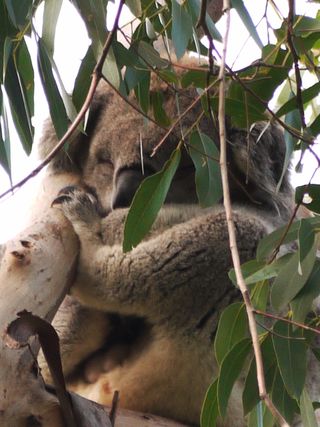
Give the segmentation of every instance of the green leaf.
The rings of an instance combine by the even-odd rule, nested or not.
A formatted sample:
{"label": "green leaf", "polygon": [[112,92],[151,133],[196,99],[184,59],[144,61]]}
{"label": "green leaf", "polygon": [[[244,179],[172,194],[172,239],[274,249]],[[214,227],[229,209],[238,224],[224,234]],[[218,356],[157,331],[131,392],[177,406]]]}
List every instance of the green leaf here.
{"label": "green leaf", "polygon": [[217,392],[218,380],[216,379],[209,387],[207,391],[206,396],[202,408],[201,415],[201,419],[200,423],[201,427],[215,427],[217,418],[219,414],[217,398]]}
{"label": "green leaf", "polygon": [[31,123],[31,119],[34,114],[34,73],[31,59],[29,51],[26,44],[25,40],[21,40],[18,47],[17,51],[16,66],[24,101],[25,108],[28,113],[30,123],[30,127],[32,127]]}
{"label": "green leaf", "polygon": [[167,127],[169,126],[171,122],[165,111],[163,107],[164,96],[163,96],[162,92],[151,92],[151,103],[153,111],[154,118],[158,124],[162,126]]}
{"label": "green leaf", "polygon": [[[276,310],[280,310],[286,306],[298,293],[302,289],[310,275],[313,268],[316,257],[317,244],[314,239],[314,229],[309,227],[306,236],[301,235],[298,229],[299,237],[299,249],[303,246],[302,253],[303,259],[301,262],[301,250],[297,251],[284,266],[280,271],[272,286],[271,293],[271,303]],[[301,220],[299,230],[304,221],[308,220]],[[310,247],[310,242],[313,235],[313,242]],[[307,226],[303,226],[304,230]]]}
{"label": "green leaf", "polygon": [[46,97],[48,101],[51,118],[58,138],[60,140],[67,130],[68,126],[68,119],[65,107],[60,94],[52,72],[51,64],[50,59],[47,52],[45,46],[40,38],[38,41],[38,63],[39,73]]}
{"label": "green leaf", "polygon": [[139,17],[142,15],[142,11],[141,4],[140,0],[126,0],[126,4],[132,13],[135,17]]}
{"label": "green leaf", "polygon": [[[265,263],[254,261],[250,261],[244,264],[241,268],[244,275],[246,285],[251,285],[261,281],[267,280],[277,276],[280,271],[292,256],[292,254],[287,254],[275,260],[270,264],[264,265]],[[235,278],[235,274],[233,269],[229,272],[229,276],[234,283]]]}
{"label": "green leaf", "polygon": [[220,366],[224,358],[235,344],[242,340],[244,338],[248,336],[248,323],[247,316],[244,304],[239,302],[232,304],[225,309],[220,317],[220,318],[214,343],[215,358]]}
{"label": "green leaf", "polygon": [[4,0],[11,20],[15,27],[21,29],[24,27],[31,17],[31,13],[33,2],[33,0]]}
{"label": "green leaf", "polygon": [[298,413],[299,409],[296,400],[292,399],[288,393],[285,387],[279,371],[280,370],[276,369],[274,374],[272,386],[271,391],[271,397],[273,402],[279,411],[290,425],[292,425],[293,420],[295,413]]}
{"label": "green leaf", "polygon": [[47,48],[51,55],[53,55],[54,49],[54,43],[56,27],[57,22],[60,12],[62,4],[62,0],[46,0],[44,4],[43,24],[42,27],[42,39]]}
{"label": "green leaf", "polygon": [[172,39],[176,54],[177,58],[179,59],[183,56],[186,51],[189,41],[192,38],[193,32],[192,20],[190,14],[186,10],[183,4],[179,4],[177,0],[172,0]]}
{"label": "green leaf", "polygon": [[[280,191],[283,179],[289,167],[293,152],[297,142],[297,138],[292,135],[291,133],[284,129],[284,136],[286,147],[286,151],[285,158],[282,169],[282,173],[279,181],[277,184],[276,192]],[[291,128],[300,131],[301,127],[301,119],[299,111],[296,109],[287,113],[284,120],[287,125]],[[295,96],[291,90],[290,97]]]}
{"label": "green leaf", "polygon": [[307,360],[306,355],[307,349],[306,342],[300,329],[293,331],[292,325],[282,321],[277,321],[273,327],[273,331],[272,338],[275,352],[280,372],[285,386],[289,394],[295,398],[299,399],[305,383]]}
{"label": "green leaf", "polygon": [[320,261],[316,260],[312,271],[305,285],[301,290],[291,302],[291,308],[293,312],[292,320],[303,323],[307,315],[311,310],[313,301],[320,293]]}
{"label": "green leaf", "polygon": [[[288,231],[286,225],[278,229],[266,236],[259,242],[257,252],[257,260],[266,260],[272,253],[279,243],[286,244],[296,239],[297,239],[299,227],[300,227],[300,220],[292,223]],[[313,228],[315,230],[320,227],[320,217],[313,217],[308,219],[308,221]],[[283,234],[287,231],[286,235]]]}
{"label": "green leaf", "polygon": [[148,65],[156,68],[159,69],[167,68],[169,66],[169,62],[166,60],[160,57],[159,53],[153,48],[153,46],[148,43],[144,41],[140,41],[137,46],[137,49],[140,60],[144,60]]}
{"label": "green leaf", "polygon": [[[146,113],[148,113],[150,102],[150,72],[144,72],[144,74],[145,78],[138,82],[137,86],[134,89],[136,97],[142,110]],[[159,121],[160,119],[164,117],[159,117]],[[158,111],[156,111],[157,115]]]}
{"label": "green leaf", "polygon": [[181,152],[179,148],[176,148],[173,152],[168,161],[166,162],[161,171],[145,179],[137,190],[133,200],[128,214],[126,220],[124,232],[123,251],[128,252],[140,242],[150,229],[160,209],[164,202],[174,176],[179,164],[181,156]]}
{"label": "green leaf", "polygon": [[260,49],[264,48],[263,47],[263,43],[262,43],[258,34],[255,26],[242,0],[231,0],[232,7],[235,8],[238,14],[249,33]]}
{"label": "green leaf", "polygon": [[1,165],[9,176],[10,182],[12,185],[11,168],[11,154],[10,139],[8,119],[7,113],[1,89],[0,90],[0,116],[2,120],[3,126],[3,130],[1,124],[0,120],[0,163]]}
{"label": "green leaf", "polygon": [[[310,184],[306,185],[296,187],[295,199],[296,203],[301,203],[305,206],[310,210],[317,213],[320,213],[320,185],[318,184]],[[306,195],[307,197],[304,196]]]}
{"label": "green leaf", "polygon": [[[247,375],[245,381],[242,398],[243,407],[244,411],[244,415],[248,414],[260,401],[259,391],[257,382],[256,363],[254,356],[251,361]],[[274,350],[272,340],[270,334],[262,341],[261,346],[261,352],[263,360],[264,369],[266,382],[266,388],[269,392],[272,386],[272,381],[276,367],[276,362]]]}
{"label": "green leaf", "polygon": [[24,149],[27,154],[30,154],[33,140],[33,127],[31,123],[31,119],[28,106],[25,101],[25,96],[22,84],[22,81],[19,76],[12,56],[8,59],[7,69],[4,84],[7,95],[8,95],[13,121]]}
{"label": "green leaf", "polygon": [[102,47],[104,43],[106,38],[107,33],[106,24],[106,12],[107,0],[71,0],[71,1],[79,12],[85,24],[90,38],[93,40],[94,44],[98,44],[99,41]]}
{"label": "green leaf", "polygon": [[222,196],[222,186],[219,159],[219,151],[212,139],[202,132],[196,131],[191,134],[189,145],[189,152],[196,169],[195,175],[196,189],[199,202],[202,207],[207,207],[212,206],[221,200]]}
{"label": "green leaf", "polygon": [[[303,104],[309,102],[314,98],[319,95],[320,87],[320,81],[312,86],[302,91],[302,98]],[[297,96],[293,96],[284,104],[280,107],[276,113],[277,116],[280,117],[298,108],[297,100]]]}
{"label": "green leaf", "polygon": [[301,395],[300,400],[301,417],[303,426],[306,427],[318,427],[318,425],[311,400],[306,389],[304,389]]}
{"label": "green leaf", "polygon": [[72,100],[74,104],[77,111],[81,111],[80,110],[86,98],[91,82],[91,76],[96,63],[94,55],[90,45],[82,61],[76,78],[72,95]]}
{"label": "green leaf", "polygon": [[[201,3],[200,0],[188,0],[187,5],[190,13],[193,19],[194,26],[197,22],[198,18],[200,14]],[[222,42],[222,37],[220,33],[208,13],[206,13],[206,23],[209,31],[213,39]]]}
{"label": "green leaf", "polygon": [[226,414],[227,406],[232,390],[233,386],[240,374],[244,365],[246,359],[251,349],[251,339],[245,338],[237,343],[224,358],[221,365],[220,372],[218,380],[218,388],[217,392],[219,413],[223,418]]}

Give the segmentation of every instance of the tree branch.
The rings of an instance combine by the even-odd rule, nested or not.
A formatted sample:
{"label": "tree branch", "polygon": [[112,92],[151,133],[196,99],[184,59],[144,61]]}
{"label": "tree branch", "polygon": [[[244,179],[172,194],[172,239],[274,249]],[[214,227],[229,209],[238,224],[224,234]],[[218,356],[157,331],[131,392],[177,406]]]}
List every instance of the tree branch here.
{"label": "tree branch", "polygon": [[219,76],[220,81],[219,90],[219,113],[220,157],[221,172],[222,180],[224,205],[226,213],[231,253],[237,281],[240,290],[245,304],[248,318],[250,334],[252,339],[253,347],[256,363],[257,375],[257,379],[260,397],[265,403],[274,417],[278,420],[279,424],[283,427],[290,427],[274,405],[267,393],[266,388],[264,370],[262,356],[254,313],[254,309],[252,305],[249,293],[242,274],[239,254],[237,246],[235,224],[234,225],[228,179],[227,160],[226,156],[227,152],[226,130],[225,123],[225,63],[230,23],[230,0],[224,0],[224,11],[227,16],[226,28],[223,45],[223,51]]}

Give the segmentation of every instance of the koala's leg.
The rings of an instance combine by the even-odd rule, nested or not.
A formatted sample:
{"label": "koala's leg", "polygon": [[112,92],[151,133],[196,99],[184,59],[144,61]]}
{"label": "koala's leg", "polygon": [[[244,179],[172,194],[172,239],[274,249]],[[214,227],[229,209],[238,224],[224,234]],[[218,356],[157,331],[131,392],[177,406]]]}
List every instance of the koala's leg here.
{"label": "koala's leg", "polygon": [[[195,329],[207,326],[212,329],[213,324],[208,325],[208,319],[216,325],[219,310],[229,304],[236,292],[227,275],[231,265],[226,217],[221,207],[171,227],[157,235],[156,233],[129,253],[123,253],[120,244],[110,246],[105,244],[102,237],[101,220],[96,210],[94,200],[79,189],[63,199],[60,206],[73,225],[81,244],[77,283],[73,290],[75,295],[85,304],[100,310],[128,314],[132,314],[148,318],[155,324],[167,324],[170,320],[170,325],[186,332],[190,328]],[[240,255],[243,262],[254,256],[258,242],[267,231],[267,226],[262,218],[257,217],[257,213],[245,209],[234,212]],[[103,222],[109,221],[107,216]]]}

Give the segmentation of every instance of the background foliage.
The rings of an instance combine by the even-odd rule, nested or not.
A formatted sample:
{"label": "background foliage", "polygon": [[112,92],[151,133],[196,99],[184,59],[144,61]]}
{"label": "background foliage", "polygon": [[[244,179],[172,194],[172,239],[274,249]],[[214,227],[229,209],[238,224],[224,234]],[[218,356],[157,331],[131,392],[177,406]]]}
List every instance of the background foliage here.
{"label": "background foliage", "polygon": [[[256,258],[242,266],[257,315],[268,392],[281,414],[291,423],[295,414],[300,412],[305,426],[317,426],[313,410],[320,403],[312,401],[305,386],[307,370],[307,352],[312,352],[320,361],[320,350],[314,339],[319,320],[317,313],[312,311],[313,302],[320,292],[320,261],[317,256],[320,204],[320,185],[308,183],[296,189],[296,204],[307,207],[315,215],[297,220],[294,216],[287,226],[274,232],[261,241]],[[231,4],[245,25],[250,36],[261,50],[261,59],[240,70],[226,69],[228,85],[225,111],[233,125],[248,130],[257,120],[276,121],[284,128],[287,151],[287,167],[293,150],[301,150],[300,164],[306,151],[310,151],[320,162],[312,147],[320,131],[320,113],[317,97],[319,92],[320,14],[310,17],[295,14],[293,1],[288,2],[288,15],[282,16],[274,1],[266,0],[266,12],[262,19],[266,25],[268,43],[263,43],[243,0],[233,0]],[[58,138],[62,137],[80,109],[86,97],[95,65],[102,53],[107,34],[106,21],[107,0],[71,0],[85,24],[91,43],[82,61],[71,94],[65,90],[53,57],[56,26],[63,0],[0,0],[0,163],[10,176],[11,168],[11,137],[7,116],[11,116],[25,152],[30,154],[34,136],[32,121],[34,113],[34,67],[27,41],[32,34],[37,44],[37,68],[49,106],[51,116]],[[204,114],[216,114],[219,102],[214,90],[218,83],[216,66],[200,66],[177,73],[168,59],[161,58],[153,44],[159,38],[178,59],[190,51],[212,58],[197,29],[201,5],[200,0],[127,0],[127,5],[135,18],[131,22],[132,33],[125,36],[121,28],[116,32],[102,69],[103,77],[124,97],[134,91],[142,113],[169,129],[180,122],[171,123],[163,108],[161,93],[150,95],[150,72],[154,71],[173,86],[196,87]],[[229,397],[234,383],[242,371],[244,365],[248,366],[243,396],[244,411],[248,418],[248,426],[273,426],[275,421],[259,398],[255,366],[244,305],[240,302],[228,307],[221,316],[214,348],[220,372],[210,387],[203,408],[201,426],[214,426],[218,417],[225,415]],[[179,162],[184,143],[182,139],[161,171],[145,180],[136,195],[127,220],[123,250],[129,250],[138,244],[152,224],[163,202]],[[221,187],[218,163],[214,161],[218,156],[214,136],[200,133],[195,122],[184,137],[189,137],[188,151],[195,165],[197,192],[201,206],[211,206],[221,198]],[[208,14],[206,18],[207,34],[212,45],[215,62],[219,64],[219,52],[214,48],[222,37]],[[33,17],[40,3],[44,3],[42,34],[37,33],[33,24]],[[279,28],[273,28],[268,19],[268,8],[273,8],[283,21]],[[283,256],[277,256],[282,246],[295,241],[295,250]],[[276,91],[277,105],[273,111],[268,107]],[[232,270],[229,279],[236,281]]]}

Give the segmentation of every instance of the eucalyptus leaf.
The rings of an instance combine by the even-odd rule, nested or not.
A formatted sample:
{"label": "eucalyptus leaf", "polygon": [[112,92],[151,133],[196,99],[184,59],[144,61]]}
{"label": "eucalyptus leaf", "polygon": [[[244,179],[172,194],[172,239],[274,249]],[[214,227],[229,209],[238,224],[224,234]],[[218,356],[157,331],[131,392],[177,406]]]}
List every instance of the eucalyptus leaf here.
{"label": "eucalyptus leaf", "polygon": [[[320,185],[318,184],[307,184],[309,185],[305,185],[296,187],[295,199],[296,203],[301,203],[305,206],[310,210],[317,213],[320,213]],[[306,195],[307,197],[304,196]]]}
{"label": "eucalyptus leaf", "polygon": [[33,0],[4,0],[11,20],[15,27],[21,29],[26,25],[28,21],[31,17],[31,12],[33,4]]}
{"label": "eucalyptus leaf", "polygon": [[51,62],[45,47],[41,39],[38,39],[38,67],[41,80],[48,103],[51,117],[58,139],[61,139],[67,130],[68,126],[68,119],[65,107],[60,94],[56,83],[53,74],[51,66]]}
{"label": "eucalyptus leaf", "polygon": [[209,387],[206,394],[204,402],[202,407],[200,425],[202,427],[215,427],[217,418],[219,414],[217,398],[217,392],[218,380],[215,380]]}
{"label": "eucalyptus leaf", "polygon": [[272,286],[271,293],[271,301],[272,305],[276,310],[280,310],[286,306],[294,298],[307,282],[313,268],[316,257],[317,244],[314,240],[312,245],[309,249],[303,260],[300,263],[300,251],[297,251],[284,266],[280,271]]}
{"label": "eucalyptus leaf", "polygon": [[193,25],[192,20],[190,15],[185,8],[184,4],[180,4],[177,0],[172,0],[172,40],[175,50],[177,58],[179,59],[183,56],[186,51],[189,41],[192,37],[193,33]]}
{"label": "eucalyptus leaf", "polygon": [[162,126],[167,127],[169,126],[171,122],[165,111],[163,107],[164,98],[162,93],[158,91],[159,92],[151,92],[151,103],[153,111],[154,118],[158,124]]}
{"label": "eucalyptus leaf", "polygon": [[[311,101],[313,99],[319,95],[320,87],[320,82],[316,83],[312,86],[308,88],[303,90],[301,94],[302,98],[302,100],[304,104]],[[297,100],[297,96],[291,96],[289,100],[283,105],[280,107],[276,113],[277,116],[280,117],[298,108]]]}
{"label": "eucalyptus leaf", "polygon": [[72,94],[72,100],[75,107],[78,112],[81,108],[85,100],[90,86],[91,80],[91,76],[96,63],[93,51],[90,45],[82,61],[76,77],[74,86]]}
{"label": "eucalyptus leaf", "polygon": [[212,206],[222,199],[222,187],[219,158],[219,151],[212,139],[202,132],[196,131],[192,133],[189,142],[189,153],[195,166],[196,171],[195,174],[196,190],[200,205],[203,207],[207,207]]}
{"label": "eucalyptus leaf", "polygon": [[42,39],[47,48],[49,52],[53,55],[54,49],[54,44],[56,27],[62,4],[62,0],[46,0],[44,3],[44,9],[42,31]]}
{"label": "eucalyptus leaf", "polygon": [[220,366],[225,357],[234,345],[244,338],[248,337],[248,323],[247,316],[244,304],[239,302],[232,304],[225,309],[221,315],[220,318],[214,343],[215,358]]}
{"label": "eucalyptus leaf", "polygon": [[243,23],[247,29],[249,33],[260,49],[262,49],[263,45],[261,41],[255,26],[242,0],[231,0],[232,7],[236,10]]}
{"label": "eucalyptus leaf", "polygon": [[304,389],[301,395],[300,400],[301,417],[302,421],[304,427],[318,427],[318,422],[317,422],[313,407],[312,402],[306,389]]}
{"label": "eucalyptus leaf", "polygon": [[281,321],[277,321],[273,327],[273,332],[272,337],[274,349],[282,379],[289,394],[294,398],[299,399],[305,383],[307,364],[307,359],[306,355],[307,349],[306,342],[300,329],[293,330],[292,324]]}
{"label": "eucalyptus leaf", "polygon": [[156,218],[157,214],[164,202],[171,184],[173,178],[180,162],[181,152],[179,148],[176,148],[170,157],[170,159],[166,162],[161,171],[145,179],[136,192],[126,219],[124,232],[123,251],[128,252],[139,243],[148,232]]}
{"label": "eucalyptus leaf", "polygon": [[245,361],[252,347],[251,340],[247,338],[245,338],[235,344],[230,351],[224,358],[221,365],[220,370],[218,381],[218,387],[217,392],[219,413],[223,417],[225,416],[229,399],[234,385],[239,376],[242,371]]}

